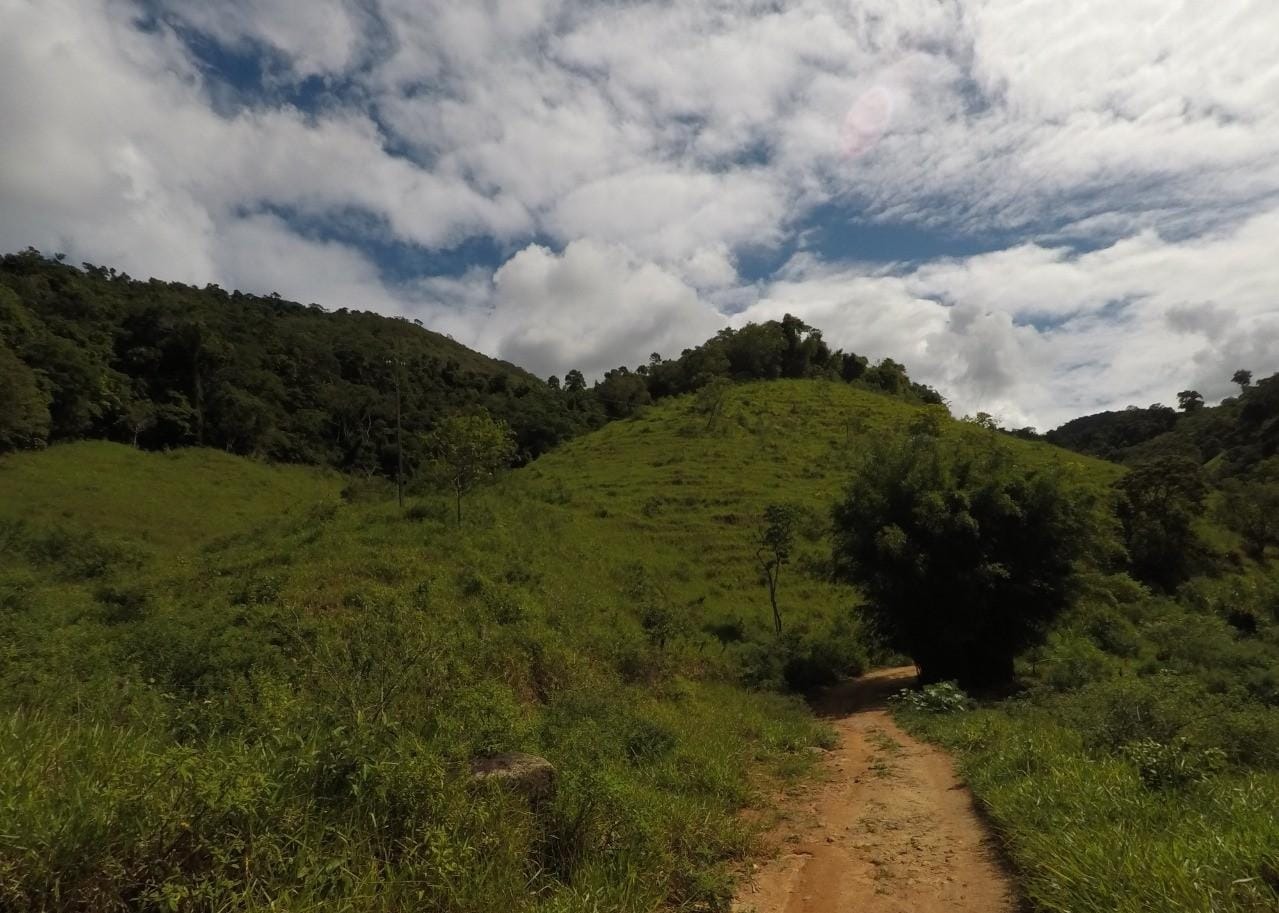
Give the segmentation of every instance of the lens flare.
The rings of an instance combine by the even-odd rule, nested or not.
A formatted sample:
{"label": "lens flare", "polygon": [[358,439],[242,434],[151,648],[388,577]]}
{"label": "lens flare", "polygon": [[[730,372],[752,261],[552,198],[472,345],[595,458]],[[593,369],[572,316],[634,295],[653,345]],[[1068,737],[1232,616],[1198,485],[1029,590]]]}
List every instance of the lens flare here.
{"label": "lens flare", "polygon": [[845,156],[852,158],[861,156],[874,147],[887,131],[892,121],[894,103],[892,94],[883,86],[875,86],[860,95],[854,102],[845,116],[840,133],[841,146]]}

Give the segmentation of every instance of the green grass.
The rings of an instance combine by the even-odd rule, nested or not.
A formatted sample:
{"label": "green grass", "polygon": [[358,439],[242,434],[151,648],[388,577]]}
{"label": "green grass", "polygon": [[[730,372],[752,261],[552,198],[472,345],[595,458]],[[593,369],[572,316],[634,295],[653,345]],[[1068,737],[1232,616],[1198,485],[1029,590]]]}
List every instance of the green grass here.
{"label": "green grass", "polygon": [[[737,812],[760,799],[769,778],[802,775],[830,734],[793,698],[744,689],[741,679],[778,683],[795,656],[835,672],[856,672],[868,650],[853,611],[856,593],[822,582],[822,505],[832,499],[859,440],[839,421],[858,411],[888,425],[902,404],[824,384],[748,388],[714,431],[684,402],[671,402],[469,497],[459,530],[443,497],[421,492],[406,515],[375,485],[368,500],[341,501],[339,478],[300,469],[269,467],[202,450],[162,456],[104,444],[58,448],[0,463],[7,548],[1,569],[4,707],[0,909],[280,909],[637,910],[720,907],[729,895],[729,872],[749,851],[754,837]],[[790,641],[780,646],[767,628],[767,604],[748,546],[754,516],[775,498],[808,506],[813,516],[803,555],[782,587]],[[531,810],[511,796],[473,788],[465,770],[474,755],[509,749],[537,752],[555,763],[562,783],[552,806]],[[760,437],[784,409],[787,427],[818,429],[788,456]],[[832,632],[838,649],[812,655]]]}
{"label": "green grass", "polygon": [[294,467],[276,467],[209,450],[182,450],[165,453],[143,453],[118,444],[90,441],[56,446],[44,452],[10,454],[0,459],[0,521],[24,520],[49,526],[64,525],[111,540],[124,540],[154,554],[190,556],[218,537],[244,535],[309,509],[314,504],[336,502],[344,481],[338,473]]}
{"label": "green grass", "polygon": [[962,772],[984,806],[1017,868],[1023,891],[1036,909],[1056,913],[1146,913],[1154,910],[1193,913],[1257,913],[1276,910],[1279,899],[1279,848],[1276,844],[1276,798],[1279,794],[1279,773],[1231,773],[1176,789],[1150,789],[1129,760],[1087,752],[1079,731],[1060,725],[1048,713],[987,710],[955,716],[903,715],[911,729],[956,751],[962,759]]}
{"label": "green grass", "polygon": [[[721,909],[756,839],[741,810],[764,805],[777,779],[803,777],[832,734],[783,688],[855,672],[878,655],[858,615],[858,592],[829,582],[828,510],[873,440],[911,426],[921,409],[833,382],[775,382],[737,387],[713,424],[689,399],[672,400],[577,440],[468,497],[460,529],[446,494],[416,488],[404,513],[388,488],[295,467],[272,467],[205,450],[149,455],[111,444],[77,444],[0,461],[0,910],[271,910],[628,911]],[[1221,625],[1238,599],[1217,583],[1200,585],[1201,623],[1153,612],[1138,618],[1112,593],[1098,634],[1083,615],[1037,660],[1057,691],[1020,717],[1011,706],[912,723],[955,749],[1013,853],[1031,896],[1046,910],[1241,910],[1264,872],[1265,810],[1277,791],[1272,773],[1236,756],[1218,780],[1163,794],[1146,789],[1131,759],[1083,744],[1082,704],[1062,703],[1100,670],[1221,666],[1245,669],[1181,703],[1207,706],[1234,687],[1265,691],[1265,645],[1242,646]],[[778,500],[800,508],[799,548],[780,578],[784,637],[777,639],[751,541],[764,506]],[[544,754],[560,772],[556,798],[541,807],[468,779],[471,758],[508,749]],[[1119,469],[1050,447],[1002,438],[1024,458],[1100,487]],[[1253,734],[1253,760],[1266,757],[1268,717],[1230,703],[1218,730],[1177,724],[1202,744]],[[1120,657],[1080,643],[1076,627],[1120,650],[1136,636],[1135,655]],[[945,435],[991,435],[973,425],[946,423]]]}
{"label": "green grass", "polygon": [[[953,702],[932,713],[922,701],[901,701],[898,714],[911,730],[956,752],[965,776],[1005,844],[1033,909],[1061,913],[1136,913],[1155,910],[1194,913],[1255,913],[1279,909],[1279,678],[1279,569],[1253,566],[1236,573],[1191,580],[1175,600],[1153,598],[1125,578],[1093,578],[1044,646],[1023,659],[1024,694],[966,712]],[[1241,615],[1255,620],[1256,628],[1234,628]]]}

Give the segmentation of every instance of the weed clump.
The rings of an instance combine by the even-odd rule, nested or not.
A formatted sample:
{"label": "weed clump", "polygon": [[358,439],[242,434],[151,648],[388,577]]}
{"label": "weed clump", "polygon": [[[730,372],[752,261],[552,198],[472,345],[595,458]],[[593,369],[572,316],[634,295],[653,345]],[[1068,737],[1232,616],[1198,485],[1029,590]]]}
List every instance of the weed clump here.
{"label": "weed clump", "polygon": [[954,682],[938,682],[915,689],[903,689],[891,698],[892,704],[904,710],[930,714],[951,714],[960,713],[972,709],[974,704],[971,698]]}

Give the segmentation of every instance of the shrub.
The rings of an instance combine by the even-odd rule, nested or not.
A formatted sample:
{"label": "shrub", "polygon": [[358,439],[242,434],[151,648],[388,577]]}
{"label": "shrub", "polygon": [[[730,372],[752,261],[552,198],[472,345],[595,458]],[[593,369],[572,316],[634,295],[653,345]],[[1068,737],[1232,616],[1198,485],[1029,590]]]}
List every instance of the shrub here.
{"label": "shrub", "polygon": [[892,702],[901,709],[932,714],[951,714],[970,710],[974,705],[972,699],[954,682],[938,682],[915,689],[904,689],[892,698]]}
{"label": "shrub", "polygon": [[260,575],[249,578],[232,596],[232,602],[237,605],[263,605],[273,603],[279,600],[283,588],[280,579],[272,575]]}
{"label": "shrub", "polygon": [[1125,745],[1122,754],[1136,765],[1142,781],[1149,789],[1160,789],[1178,788],[1203,780],[1216,773],[1225,765],[1225,754],[1217,748],[1195,750],[1185,738],[1179,738],[1170,743],[1163,743],[1150,739],[1141,739]]}
{"label": "shrub", "polygon": [[145,589],[136,585],[108,585],[97,588],[95,599],[104,606],[103,620],[108,624],[117,624],[135,621],[142,617],[150,597]]}
{"label": "shrub", "polygon": [[677,741],[675,734],[667,726],[642,718],[636,718],[631,724],[625,738],[625,751],[628,758],[635,763],[650,761],[666,754],[674,748]]}
{"label": "shrub", "polygon": [[1107,677],[1114,671],[1114,661],[1088,638],[1076,633],[1068,631],[1052,634],[1035,667],[1036,677],[1048,688],[1057,691],[1071,691]]}
{"label": "shrub", "polygon": [[791,631],[784,637],[782,675],[787,688],[792,691],[803,692],[833,684],[842,679],[860,674],[867,666],[868,660],[860,628],[850,620],[843,619]]}
{"label": "shrub", "polygon": [[410,521],[415,522],[429,521],[439,523],[447,522],[451,515],[451,508],[444,500],[434,499],[436,500],[419,501],[411,505],[405,512],[405,518]]}

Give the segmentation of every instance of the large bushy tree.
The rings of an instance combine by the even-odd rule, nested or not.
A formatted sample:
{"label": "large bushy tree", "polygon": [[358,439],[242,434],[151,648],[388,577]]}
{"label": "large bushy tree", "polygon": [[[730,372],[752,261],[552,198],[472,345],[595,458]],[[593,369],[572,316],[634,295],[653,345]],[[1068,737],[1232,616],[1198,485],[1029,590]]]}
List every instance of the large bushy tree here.
{"label": "large bushy tree", "polygon": [[1101,522],[1097,499],[1082,488],[1065,483],[1059,468],[1022,465],[998,439],[940,438],[937,421],[922,423],[915,434],[887,442],[870,453],[834,511],[836,573],[864,590],[872,620],[889,645],[913,657],[926,680],[956,679],[968,685],[988,685],[1010,679],[1016,654],[1036,641],[1067,601],[1077,562],[1095,544]]}
{"label": "large bushy tree", "polygon": [[20,360],[4,342],[0,339],[0,450],[40,446],[47,441],[50,428],[49,396],[41,387],[36,373]]}
{"label": "large bushy tree", "polygon": [[1248,555],[1258,561],[1264,560],[1268,547],[1279,545],[1279,457],[1273,457],[1256,467],[1249,477],[1241,479],[1230,479],[1224,484],[1219,509],[1220,519],[1240,536]]}
{"label": "large bushy tree", "polygon": [[1193,525],[1196,518],[1201,514],[1208,487],[1198,460],[1184,455],[1170,454],[1150,459],[1139,464],[1114,484],[1118,495],[1116,507],[1134,575],[1148,583],[1170,590],[1190,574],[1200,549]]}

